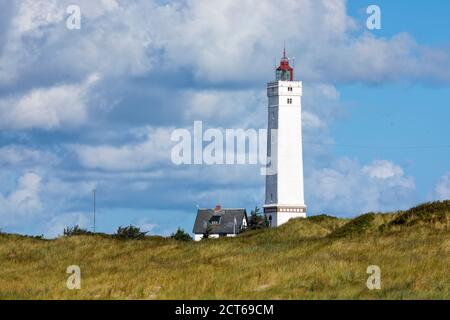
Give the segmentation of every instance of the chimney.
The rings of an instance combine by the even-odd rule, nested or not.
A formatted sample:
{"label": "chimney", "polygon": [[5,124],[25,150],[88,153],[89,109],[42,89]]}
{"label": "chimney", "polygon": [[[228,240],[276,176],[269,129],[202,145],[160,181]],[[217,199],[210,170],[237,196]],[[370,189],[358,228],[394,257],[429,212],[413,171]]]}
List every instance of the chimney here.
{"label": "chimney", "polygon": [[218,203],[215,207],[214,211],[216,211],[216,212],[221,210],[221,205],[219,204]]}

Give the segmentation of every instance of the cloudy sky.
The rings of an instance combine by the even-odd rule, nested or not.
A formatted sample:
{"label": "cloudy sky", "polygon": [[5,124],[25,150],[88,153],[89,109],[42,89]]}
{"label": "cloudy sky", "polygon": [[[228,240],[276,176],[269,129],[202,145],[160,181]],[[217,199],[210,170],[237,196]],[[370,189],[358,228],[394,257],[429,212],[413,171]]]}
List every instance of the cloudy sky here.
{"label": "cloudy sky", "polygon": [[[450,42],[449,3],[442,1],[421,2],[401,0],[357,1],[331,0],[243,1],[69,0],[0,0],[0,227],[2,231],[57,236],[67,226],[92,227],[92,189],[97,189],[97,231],[112,232],[120,225],[134,224],[153,234],[167,235],[179,226],[191,231],[197,207],[213,207],[217,202],[226,207],[252,207],[263,204],[264,177],[259,175],[259,165],[174,165],[169,157],[173,144],[169,136],[175,128],[191,128],[195,120],[202,120],[206,128],[265,128],[266,122],[265,84],[274,78],[274,60],[279,59],[285,40],[288,56],[295,57],[296,79],[304,81],[303,118],[306,203],[310,214],[325,213],[341,216],[353,216],[364,212],[402,209],[421,202],[450,197]],[[381,30],[368,30],[366,7],[375,2],[382,10]],[[69,30],[66,25],[68,5],[79,5],[82,14],[81,29]]]}

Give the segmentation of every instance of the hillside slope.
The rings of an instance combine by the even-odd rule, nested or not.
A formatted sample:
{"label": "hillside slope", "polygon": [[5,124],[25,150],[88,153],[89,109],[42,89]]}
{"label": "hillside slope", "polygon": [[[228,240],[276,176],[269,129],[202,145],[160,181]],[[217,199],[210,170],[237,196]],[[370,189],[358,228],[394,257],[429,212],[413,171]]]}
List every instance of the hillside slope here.
{"label": "hillside slope", "polygon": [[[149,237],[144,240],[120,240],[99,236],[62,237],[55,240],[41,240],[12,235],[0,234],[0,299],[234,299],[422,299],[450,299],[450,201],[422,205],[407,211],[385,214],[370,213],[353,219],[338,219],[324,215],[294,220],[276,229],[247,232],[238,237],[203,241],[199,243],[177,241],[160,237]],[[66,268],[70,265],[79,265],[82,273],[82,290],[68,290],[65,285],[67,279]],[[378,265],[381,269],[382,289],[369,291],[366,286],[368,265]]]}

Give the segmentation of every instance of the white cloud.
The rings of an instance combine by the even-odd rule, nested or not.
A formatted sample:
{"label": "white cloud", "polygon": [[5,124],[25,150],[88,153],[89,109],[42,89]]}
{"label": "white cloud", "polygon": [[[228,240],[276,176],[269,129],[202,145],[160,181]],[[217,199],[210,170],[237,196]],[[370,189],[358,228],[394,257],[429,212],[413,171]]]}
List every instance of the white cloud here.
{"label": "white cloud", "polygon": [[44,233],[47,238],[51,238],[59,236],[63,234],[65,228],[70,227],[77,225],[81,228],[87,229],[91,231],[90,221],[86,214],[82,212],[69,212],[67,213],[59,214],[52,217],[46,224],[45,229],[45,233]]}
{"label": "white cloud", "polygon": [[25,217],[31,216],[41,211],[43,205],[41,201],[40,194],[42,188],[41,181],[41,177],[34,173],[30,172],[22,175],[17,182],[16,188],[6,195],[0,194],[0,214],[2,225],[7,225],[16,223]]}
{"label": "white cloud", "polygon": [[48,88],[41,88],[32,90],[22,96],[10,98],[5,98],[0,100],[0,127],[4,129],[27,129],[38,128],[50,130],[65,127],[71,127],[83,124],[87,120],[88,108],[88,95],[91,88],[99,78],[98,75],[91,75],[87,80],[80,84],[74,85],[61,85]]}
{"label": "white cloud", "polygon": [[388,38],[377,38],[369,33],[364,33],[360,37],[351,39],[328,48],[329,60],[325,61],[323,56],[318,59],[313,59],[306,64],[314,70],[323,70],[323,74],[319,71],[316,78],[321,79],[328,73],[330,80],[347,81],[363,81],[368,82],[395,81],[404,79],[411,80],[439,81],[446,82],[450,81],[450,77],[448,73],[450,69],[450,50],[420,46],[411,36],[405,33],[401,33]]}
{"label": "white cloud", "polygon": [[44,187],[44,190],[48,199],[52,201],[53,205],[57,203],[64,205],[65,203],[75,199],[77,201],[91,196],[92,190],[96,188],[97,183],[95,179],[89,180],[81,180],[71,181],[70,176],[66,176],[58,177],[57,175],[48,177]]}
{"label": "white cloud", "polygon": [[305,112],[302,112],[302,128],[305,129],[318,129],[323,128],[327,125],[325,123],[320,117],[313,113],[307,111],[303,111]]}
{"label": "white cloud", "polygon": [[[183,92],[182,101],[184,102],[183,109],[185,118],[191,122],[198,120],[205,121],[205,125],[217,125],[222,126],[231,125],[236,128],[243,127],[248,127],[255,128],[264,127],[266,118],[263,111],[266,104],[264,90],[191,90]],[[246,115],[244,118],[238,115]]]}
{"label": "white cloud", "polygon": [[436,195],[439,200],[449,200],[450,198],[450,173],[447,173],[441,177],[435,187],[434,191]]}
{"label": "white cloud", "polygon": [[29,148],[19,145],[8,145],[0,148],[0,164],[5,165],[10,165],[14,166],[23,165],[34,165],[42,163],[49,164],[58,164],[59,160],[56,155],[49,152],[46,152],[35,149]]}
{"label": "white cloud", "polygon": [[12,26],[17,33],[22,35],[27,34],[34,33],[35,36],[42,36],[41,29],[44,27],[55,24],[62,21],[64,17],[64,7],[58,6],[58,2],[55,0],[48,0],[44,1],[36,0],[24,0],[19,7],[17,13],[12,22]]}
{"label": "white cloud", "polygon": [[362,171],[372,178],[387,179],[396,176],[402,176],[404,173],[401,167],[389,161],[385,160],[375,160],[372,164],[364,166],[362,169]]}
{"label": "white cloud", "polygon": [[[67,0],[26,0],[16,4],[17,10],[9,29],[6,42],[0,58],[0,84],[11,84],[31,73],[57,78],[61,75],[65,77],[83,78],[96,71],[103,74],[121,76],[125,74],[139,75],[150,70],[155,60],[154,50],[158,49],[153,38],[154,30],[158,30],[159,17],[153,8],[154,4],[148,1],[139,3],[129,2],[122,8],[117,1],[111,0],[94,1],[82,0],[75,1]],[[66,28],[66,7],[74,4],[80,6],[82,16],[81,25],[81,30],[70,30]]]}
{"label": "white cloud", "polygon": [[[269,71],[273,61],[271,57],[280,53],[283,39],[288,43],[288,52],[300,54],[305,50],[296,50],[302,48],[308,48],[309,42],[321,42],[326,43],[332,38],[340,41],[351,20],[345,15],[345,3],[341,1],[317,1],[305,0],[276,2],[270,1],[259,1],[256,10],[254,3],[250,2],[237,3],[233,1],[193,1],[188,5],[181,8],[179,23],[172,28],[176,31],[171,33],[167,45],[168,54],[171,61],[191,66],[198,78],[213,81],[221,81],[231,79],[254,79],[256,75],[268,75],[264,70]],[[318,25],[317,21],[323,22]]]}
{"label": "white cloud", "polygon": [[115,147],[117,146],[104,145],[98,146],[78,145],[73,147],[82,165],[87,168],[98,169],[113,171],[141,170],[165,162],[170,163],[171,148],[173,143],[170,139],[171,133],[173,129],[167,128],[148,128],[147,135],[144,141]]}
{"label": "white cloud", "polygon": [[372,211],[398,209],[410,203],[415,190],[415,183],[413,178],[405,175],[401,167],[387,160],[374,160],[371,165],[362,166],[355,160],[344,158],[340,158],[334,162],[332,166],[327,168],[315,169],[306,178],[306,189],[307,195],[306,199],[315,204],[314,209],[319,211],[328,210],[348,215]]}
{"label": "white cloud", "polygon": [[[0,226],[5,232],[12,229],[23,230],[24,227],[33,229],[41,233],[55,235],[56,229],[62,234],[62,224],[66,224],[64,227],[76,222],[81,226],[84,226],[81,214],[69,212],[74,207],[83,207],[86,203],[90,203],[93,188],[96,184],[95,181],[88,181],[68,179],[63,180],[54,173],[45,173],[45,170],[39,170],[43,172],[23,172],[17,179],[12,186],[7,182],[12,179],[10,175],[5,175],[0,170],[0,175],[2,191],[0,191]],[[53,223],[58,223],[58,225],[52,227]],[[77,216],[80,220],[73,218]]]}
{"label": "white cloud", "polygon": [[[345,1],[341,0],[328,1],[305,0],[301,1],[259,1],[257,11],[251,1],[237,4],[233,1],[194,1],[181,9],[180,22],[167,30],[174,29],[178,31],[162,36],[167,42],[166,49],[171,63],[191,66],[198,79],[216,82],[241,79],[245,80],[266,77],[272,61],[266,57],[272,57],[280,51],[281,44],[280,33],[287,42],[289,54],[295,54],[297,63],[297,75],[304,79],[319,81],[339,80],[344,81],[364,81],[375,82],[409,78],[449,81],[450,52],[442,49],[421,47],[409,36],[405,34],[396,35],[390,38],[377,38],[361,30],[357,33],[349,33],[355,30],[355,22],[347,15]],[[430,59],[429,51],[440,59]]]}
{"label": "white cloud", "polygon": [[[388,38],[378,38],[362,29],[357,30],[355,21],[347,14],[345,0],[258,1],[256,10],[254,1],[237,3],[233,0],[199,1],[180,1],[168,4],[157,1],[139,0],[131,2],[77,0],[83,15],[82,29],[77,33],[64,28],[64,9],[74,1],[29,0],[21,2],[8,34],[8,41],[1,57],[0,82],[14,81],[21,73],[31,69],[47,73],[49,69],[56,73],[63,71],[82,77],[94,70],[109,76],[140,75],[151,72],[160,73],[172,72],[180,68],[190,70],[198,80],[212,82],[254,80],[269,77],[273,61],[271,57],[280,53],[283,39],[287,41],[288,53],[296,55],[298,76],[309,81],[359,81],[376,82],[407,79],[430,81],[450,81],[450,50],[419,45],[408,34],[398,34]],[[38,42],[28,41],[30,37]]]}
{"label": "white cloud", "polygon": [[149,221],[148,219],[140,219],[136,224],[136,226],[140,228],[142,232],[147,232],[150,234],[154,229],[158,227],[158,224],[150,222]]}
{"label": "white cloud", "polygon": [[45,34],[45,30],[51,29],[51,27],[64,19],[64,8],[58,6],[56,0],[25,0],[18,2],[14,2],[10,4],[17,9],[11,11],[16,13],[12,18],[5,38],[6,42],[0,55],[0,84],[9,83],[17,80],[18,75],[26,69],[23,69],[37,60],[39,55],[39,46],[36,46],[35,40],[41,38]]}
{"label": "white cloud", "polygon": [[[214,125],[222,127],[239,128],[252,128],[257,129],[266,127],[267,117],[266,110],[267,102],[266,91],[259,89],[249,90],[221,90],[213,89],[205,90],[188,90],[183,92],[178,101],[180,108],[184,114],[184,118],[191,123],[196,120],[204,121],[206,125]],[[317,137],[317,132],[327,127],[329,121],[335,118],[341,111],[339,103],[340,95],[339,91],[333,86],[319,83],[320,84],[308,84],[304,86],[303,112],[302,117],[303,129],[307,130],[314,130],[314,136]]]}

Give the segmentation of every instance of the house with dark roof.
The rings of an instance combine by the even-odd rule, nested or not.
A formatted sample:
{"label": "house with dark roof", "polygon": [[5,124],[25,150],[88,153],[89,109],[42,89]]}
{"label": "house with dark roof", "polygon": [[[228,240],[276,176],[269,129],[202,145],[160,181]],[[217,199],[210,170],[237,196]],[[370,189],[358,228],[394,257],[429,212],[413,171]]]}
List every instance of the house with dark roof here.
{"label": "house with dark roof", "polygon": [[197,241],[201,240],[207,232],[209,238],[229,237],[233,237],[247,227],[248,221],[246,209],[232,208],[222,208],[219,204],[213,209],[208,209],[202,208],[198,209],[195,223],[193,228],[194,238]]}

